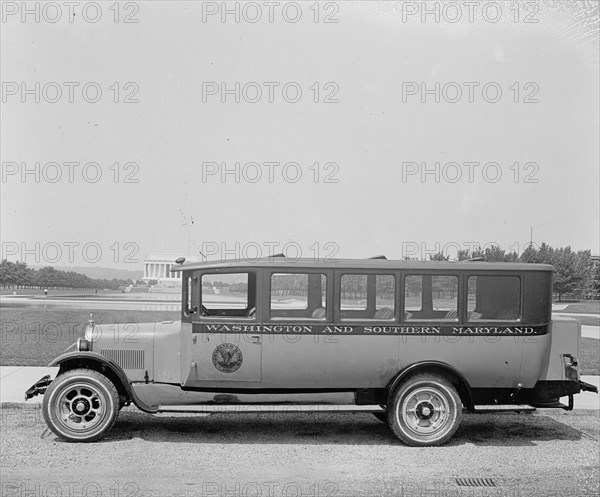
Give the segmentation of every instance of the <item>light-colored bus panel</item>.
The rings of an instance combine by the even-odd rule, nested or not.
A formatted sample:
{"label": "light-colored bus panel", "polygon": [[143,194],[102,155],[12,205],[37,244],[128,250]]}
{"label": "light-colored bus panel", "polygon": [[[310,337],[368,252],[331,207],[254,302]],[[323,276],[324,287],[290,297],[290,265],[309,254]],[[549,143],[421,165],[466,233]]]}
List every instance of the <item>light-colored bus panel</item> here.
{"label": "light-colored bus panel", "polygon": [[504,337],[396,336],[320,336],[276,336],[270,341],[265,339],[263,351],[263,384],[265,388],[316,388],[384,388],[396,373],[413,364],[426,361],[438,361],[460,371],[473,388],[514,388],[521,382],[526,388],[533,386],[538,379],[534,368],[525,375],[521,374],[521,354],[525,337]]}
{"label": "light-colored bus panel", "polygon": [[542,366],[540,368],[540,380],[566,380],[565,371],[565,364],[569,364],[572,361],[564,354],[569,354],[575,358],[579,358],[580,352],[579,347],[580,343],[581,329],[579,322],[567,319],[560,319],[552,321],[551,341],[548,345],[550,350],[545,353],[540,355],[543,360]]}
{"label": "light-colored bus panel", "polygon": [[398,340],[394,337],[385,337],[326,335],[298,336],[290,335],[270,335],[265,337],[263,352],[263,382],[266,388],[350,388],[354,385],[360,388],[381,388],[398,372]]}

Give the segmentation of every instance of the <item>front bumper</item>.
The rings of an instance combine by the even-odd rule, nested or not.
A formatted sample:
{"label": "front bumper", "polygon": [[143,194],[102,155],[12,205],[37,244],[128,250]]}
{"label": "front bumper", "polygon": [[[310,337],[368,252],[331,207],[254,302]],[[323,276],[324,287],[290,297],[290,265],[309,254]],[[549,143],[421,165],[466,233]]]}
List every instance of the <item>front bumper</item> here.
{"label": "front bumper", "polygon": [[30,387],[25,393],[25,401],[40,394],[45,394],[47,387],[51,384],[52,380],[50,375],[46,375],[39,380]]}
{"label": "front bumper", "polygon": [[[30,388],[26,390],[25,395],[25,401],[40,394],[44,394],[47,388],[52,382],[50,375],[46,375],[36,382]],[[78,342],[72,344],[67,348],[63,354],[73,351],[77,350]]]}

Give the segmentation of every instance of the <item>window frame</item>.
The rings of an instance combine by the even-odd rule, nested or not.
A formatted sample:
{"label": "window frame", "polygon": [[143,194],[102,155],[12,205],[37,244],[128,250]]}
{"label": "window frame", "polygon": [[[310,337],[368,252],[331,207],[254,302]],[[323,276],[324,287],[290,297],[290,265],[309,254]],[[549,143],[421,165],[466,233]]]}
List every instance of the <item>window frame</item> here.
{"label": "window frame", "polygon": [[[399,314],[398,289],[398,280],[399,276],[398,271],[392,270],[385,272],[378,270],[349,269],[336,271],[335,278],[335,301],[334,305],[335,309],[336,322],[354,323],[363,322],[368,322],[397,323]],[[342,313],[349,310],[343,310],[341,306],[342,296],[342,280],[343,276],[353,276],[374,276],[377,283],[377,276],[389,276],[393,278],[394,284],[394,294],[393,298],[394,306],[394,314],[392,318],[384,319],[385,318],[347,317],[342,317]],[[375,312],[377,312],[377,296],[375,293]],[[368,311],[368,293],[367,296],[367,305],[363,311]]]}
{"label": "window frame", "polygon": [[199,307],[198,302],[199,298],[197,288],[193,283],[199,281],[199,277],[197,271],[185,271],[182,276],[182,294],[181,303],[182,305],[181,310],[182,322],[192,323],[198,314]]}
{"label": "window frame", "polygon": [[[333,275],[333,271],[328,269],[314,268],[297,268],[290,269],[286,267],[280,267],[278,268],[269,268],[264,272],[263,301],[262,305],[264,312],[264,321],[276,323],[296,321],[300,322],[304,321],[312,323],[331,323],[333,294],[333,286],[332,281]],[[315,318],[303,316],[271,316],[271,284],[273,275],[278,274],[319,274],[325,277],[325,317],[321,318]],[[307,306],[308,304],[308,294],[307,296]]]}
{"label": "window frame", "polygon": [[[530,319],[525,301],[532,298],[528,289],[529,278],[527,271],[519,271],[514,269],[503,271],[479,269],[473,270],[457,267],[456,270],[373,268],[334,268],[330,267],[290,268],[286,266],[276,267],[243,267],[195,269],[182,272],[181,318],[184,323],[209,322],[221,322],[229,320],[248,322],[269,322],[277,323],[294,321],[312,323],[345,323],[374,322],[393,323],[411,326],[417,324],[430,325],[436,322],[442,325],[454,325],[473,326],[488,323],[505,323],[509,325],[528,323]],[[326,307],[326,318],[271,316],[271,279],[274,274],[324,274],[327,287],[324,295]],[[382,319],[354,317],[341,318],[341,280],[344,275],[359,275],[392,276],[394,280],[394,291],[395,317],[390,319]],[[457,308],[457,320],[443,318],[406,320],[406,277],[411,276],[451,276],[458,279]],[[469,277],[516,277],[519,282],[519,318],[514,320],[503,319],[481,320],[474,321],[468,319],[469,298],[468,287]],[[256,308],[255,316],[202,316],[200,312],[202,301],[201,283],[204,275],[224,275],[227,274],[248,274],[249,281],[254,274],[255,287],[248,289],[247,313],[251,310],[253,301]],[[192,309],[196,304],[199,310],[194,313],[189,313],[190,286]]]}
{"label": "window frame", "polygon": [[[466,286],[464,278],[467,273],[463,271],[447,271],[425,270],[422,271],[414,270],[403,271],[401,276],[400,311],[401,322],[411,325],[418,323],[425,323],[429,325],[433,323],[454,324],[464,322],[465,317],[462,313],[466,313],[466,305],[461,304],[461,297],[463,293],[463,287]],[[406,278],[411,276],[432,276],[455,277],[457,281],[456,292],[456,308],[457,316],[455,319],[439,318],[432,318],[428,319],[422,318],[414,319],[407,319],[405,314],[411,311],[406,310]],[[433,306],[433,292],[432,294],[432,308]]]}
{"label": "window frame", "polygon": [[[260,299],[259,297],[261,284],[260,281],[261,273],[258,269],[250,268],[228,268],[226,269],[206,269],[197,273],[198,279],[198,286],[199,290],[197,298],[198,304],[198,312],[192,315],[194,321],[210,322],[214,320],[218,322],[226,321],[239,320],[246,322],[250,321],[255,322],[260,319]],[[248,313],[254,306],[256,310],[253,316],[221,315],[213,315],[205,316],[201,314],[201,308],[203,304],[202,297],[202,278],[206,275],[224,275],[227,274],[247,274],[249,283],[251,279],[250,275],[254,274],[255,286],[253,293],[248,282],[247,305],[244,310]],[[252,300],[254,300],[254,305],[252,305]]]}
{"label": "window frame", "polygon": [[[464,274],[465,281],[464,285],[465,289],[465,294],[464,303],[465,311],[464,322],[470,324],[493,323],[510,323],[512,324],[524,322],[524,295],[525,291],[524,284],[525,279],[522,273],[509,272],[503,273],[493,272],[475,271]],[[468,291],[468,282],[469,278],[478,276],[485,277],[513,277],[518,279],[519,283],[519,318],[515,320],[503,319],[491,319],[469,320],[468,315],[469,296]]]}

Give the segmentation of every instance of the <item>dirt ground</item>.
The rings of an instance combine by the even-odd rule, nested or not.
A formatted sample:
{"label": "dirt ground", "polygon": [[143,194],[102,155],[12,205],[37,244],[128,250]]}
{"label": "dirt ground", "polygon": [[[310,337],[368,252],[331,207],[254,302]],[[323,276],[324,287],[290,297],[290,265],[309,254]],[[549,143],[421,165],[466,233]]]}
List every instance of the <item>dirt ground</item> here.
{"label": "dirt ground", "polygon": [[[320,413],[316,414],[223,414],[208,416],[167,415],[151,416],[127,407],[122,411],[115,426],[101,443],[73,444],[60,441],[46,427],[39,408],[15,404],[2,407],[1,457],[2,496],[174,496],[278,497],[283,496],[339,497],[346,496],[553,496],[597,496],[599,485],[599,453],[600,421],[597,415],[545,414],[467,414],[450,444],[433,448],[410,448],[395,439],[388,427],[369,414]],[[486,486],[464,486],[469,480]]]}

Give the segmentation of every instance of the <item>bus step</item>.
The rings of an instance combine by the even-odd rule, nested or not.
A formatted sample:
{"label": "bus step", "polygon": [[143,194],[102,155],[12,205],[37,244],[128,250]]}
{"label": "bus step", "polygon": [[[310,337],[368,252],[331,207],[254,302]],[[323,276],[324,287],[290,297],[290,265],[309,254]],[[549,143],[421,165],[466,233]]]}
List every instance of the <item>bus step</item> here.
{"label": "bus step", "polygon": [[474,412],[478,413],[501,412],[532,412],[536,411],[536,408],[530,405],[526,404],[513,404],[509,405],[474,405]]}

